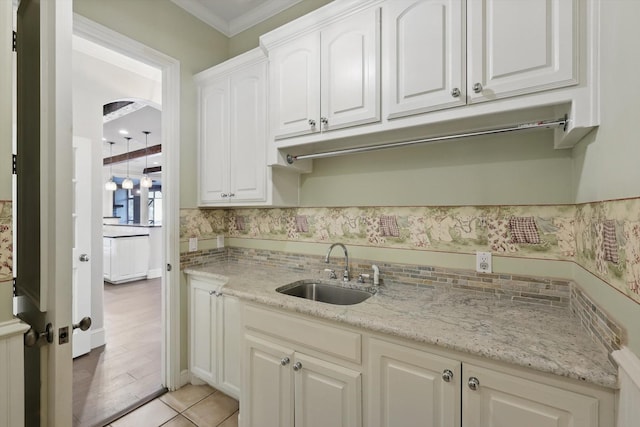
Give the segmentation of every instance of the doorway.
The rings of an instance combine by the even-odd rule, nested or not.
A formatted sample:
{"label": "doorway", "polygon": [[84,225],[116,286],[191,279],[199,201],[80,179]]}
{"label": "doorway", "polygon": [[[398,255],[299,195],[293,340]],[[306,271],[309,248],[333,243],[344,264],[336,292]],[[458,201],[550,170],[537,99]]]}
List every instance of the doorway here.
{"label": "doorway", "polygon": [[[177,61],[84,18],[74,15],[74,35],[117,53],[141,62],[158,70],[162,77],[159,97],[163,104],[162,118],[160,127],[163,150],[162,202],[162,218],[161,244],[160,262],[156,269],[158,277],[139,287],[154,288],[154,298],[158,299],[159,314],[155,322],[155,329],[160,336],[159,375],[160,380],[158,384],[173,390],[181,385],[180,377],[179,342],[179,269],[171,269],[171,264],[178,264],[179,254],[178,242],[173,240],[170,236],[176,236],[178,227],[178,199],[177,195],[178,181],[179,131],[179,66]],[[99,238],[94,240],[99,244],[93,244],[92,249],[95,258],[101,257],[103,253],[102,228],[103,212],[100,208],[98,218]],[[94,187],[99,193],[99,198],[102,202],[105,182],[102,169],[93,175]],[[94,351],[101,351],[100,346],[95,344],[106,337],[107,331],[98,324],[95,333]],[[126,291],[126,286],[132,287],[136,282],[118,285],[117,294]],[[98,156],[102,165],[103,149],[98,149]],[[154,190],[154,204],[160,192]],[[97,138],[98,147],[102,143],[101,138]],[[104,294],[104,301],[112,296]],[[127,381],[126,377],[120,377],[119,381]],[[102,284],[102,271],[98,282]],[[97,282],[95,274],[91,282]],[[135,330],[136,324],[128,326]],[[130,398],[127,402],[131,407],[132,402]],[[140,300],[136,296],[135,300],[140,304]],[[109,387],[119,387],[117,383]],[[158,217],[154,211],[154,220]],[[74,94],[74,108],[76,99]]]}

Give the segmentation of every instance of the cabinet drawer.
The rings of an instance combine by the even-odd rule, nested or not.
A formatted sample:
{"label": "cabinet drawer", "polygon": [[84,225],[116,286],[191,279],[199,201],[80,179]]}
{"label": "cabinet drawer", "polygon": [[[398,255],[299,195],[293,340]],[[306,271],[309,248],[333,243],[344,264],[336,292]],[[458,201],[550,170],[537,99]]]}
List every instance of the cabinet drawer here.
{"label": "cabinet drawer", "polygon": [[291,315],[286,315],[250,306],[245,306],[244,317],[245,327],[284,339],[289,342],[298,344],[355,363],[361,364],[361,334],[353,332],[312,321]]}

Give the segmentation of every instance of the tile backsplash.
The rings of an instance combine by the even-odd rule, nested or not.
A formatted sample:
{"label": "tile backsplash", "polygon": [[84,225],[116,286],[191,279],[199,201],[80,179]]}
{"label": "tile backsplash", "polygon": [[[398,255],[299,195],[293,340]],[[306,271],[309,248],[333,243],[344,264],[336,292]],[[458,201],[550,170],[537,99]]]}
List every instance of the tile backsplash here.
{"label": "tile backsplash", "polygon": [[214,238],[219,234],[238,238],[304,242],[340,242],[352,245],[471,254],[477,251],[490,251],[498,256],[572,261],[576,262],[631,299],[640,303],[640,198],[570,205],[373,207],[351,207],[251,208],[211,210],[181,209],[181,241],[195,236],[201,239]]}

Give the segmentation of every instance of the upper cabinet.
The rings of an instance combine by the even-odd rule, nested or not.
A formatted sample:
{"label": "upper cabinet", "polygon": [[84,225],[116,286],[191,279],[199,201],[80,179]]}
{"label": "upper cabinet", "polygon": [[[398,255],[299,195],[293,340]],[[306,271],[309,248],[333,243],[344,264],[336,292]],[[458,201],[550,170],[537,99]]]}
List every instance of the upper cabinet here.
{"label": "upper cabinet", "polygon": [[287,41],[269,51],[270,65],[270,106],[273,129],[273,135],[276,139],[328,131],[380,120],[380,8],[371,8],[338,20],[317,31]]}
{"label": "upper cabinet", "polygon": [[297,205],[298,175],[288,171],[274,171],[269,168],[266,161],[268,128],[267,119],[267,62],[261,51],[256,49],[196,75],[199,98],[199,159],[198,197],[200,206]]}
{"label": "upper cabinet", "polygon": [[260,37],[261,46],[269,57],[271,142],[282,160],[284,154],[303,154],[387,142],[394,139],[421,138],[527,123],[568,118],[567,126],[554,129],[555,148],[571,147],[599,123],[598,90],[598,0],[345,0],[327,5]]}
{"label": "upper cabinet", "polygon": [[574,46],[576,39],[575,0],[528,0],[524,1],[496,0],[469,0],[467,4],[467,31],[468,47],[467,51],[469,75],[467,81],[467,91],[469,102],[474,103],[577,84],[577,57]]}

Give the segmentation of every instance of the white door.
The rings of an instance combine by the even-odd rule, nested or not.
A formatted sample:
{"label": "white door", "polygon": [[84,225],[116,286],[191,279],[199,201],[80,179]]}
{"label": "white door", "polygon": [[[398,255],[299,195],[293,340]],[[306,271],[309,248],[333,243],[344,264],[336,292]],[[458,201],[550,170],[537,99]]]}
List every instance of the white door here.
{"label": "white door", "polygon": [[242,422],[244,427],[294,427],[293,387],[292,368],[293,351],[245,333],[245,353],[243,373],[242,403],[243,407]]}
{"label": "white door", "polygon": [[320,129],[323,131],[367,123],[380,121],[380,11],[377,7],[362,12],[332,25],[323,30],[321,34],[321,97],[321,108]]}
{"label": "white door", "polygon": [[570,85],[577,83],[577,59],[574,53],[576,38],[576,20],[573,15],[577,0],[475,0],[467,2],[468,42],[468,53],[469,69],[467,83],[467,92],[470,102],[478,102]]}
{"label": "white door", "polygon": [[[73,313],[72,317],[73,323],[78,323],[85,317],[91,317],[91,262],[92,254],[90,254],[91,242],[91,202],[91,163],[92,141],[86,138],[73,137],[73,148],[74,174],[72,182],[73,190],[73,236],[74,246],[72,250],[72,297]],[[73,358],[91,352],[91,333],[77,328],[73,333],[72,348]]]}
{"label": "white door", "polygon": [[230,115],[229,138],[230,190],[232,201],[266,201],[266,140],[267,136],[266,115],[266,61],[246,69],[235,72],[230,78],[230,103],[228,109]]}
{"label": "white door", "polygon": [[18,164],[17,187],[17,271],[18,315],[39,332],[44,331],[47,324],[51,325],[51,342],[25,349],[26,426],[68,427],[72,425],[72,351],[70,342],[72,307],[72,186],[71,47],[72,21],[72,0],[49,1],[21,0],[18,10],[18,67],[17,148]]}
{"label": "white door", "polygon": [[[484,368],[466,364],[463,368],[464,375],[462,392],[463,406],[462,418],[464,427],[507,426],[530,427],[598,427],[598,399]],[[472,390],[467,383],[473,380],[477,381]]]}
{"label": "white door", "polygon": [[272,129],[275,139],[318,132],[320,128],[320,33],[314,33],[295,40],[285,45],[272,50],[269,54],[270,64],[270,105]]}
{"label": "white door", "polygon": [[200,105],[200,120],[199,124],[200,132],[199,160],[200,164],[199,195],[201,203],[226,201],[222,194],[227,194],[229,190],[228,142],[229,134],[228,105],[229,93],[228,80],[224,79],[213,82],[199,89]]}
{"label": "white door", "polygon": [[385,3],[383,13],[388,34],[385,38],[385,72],[388,97],[385,101],[388,108],[388,117],[393,118],[466,104],[466,56],[464,32],[466,27],[465,17],[464,0],[396,0]]}
{"label": "white door", "polygon": [[297,352],[293,364],[294,371],[295,393],[294,397],[295,405],[295,427],[362,427],[362,396],[361,373]]}
{"label": "white door", "polygon": [[461,373],[461,362],[410,348],[378,340],[372,339],[369,346],[370,367],[369,422],[370,427],[460,427],[461,400],[460,395]]}

